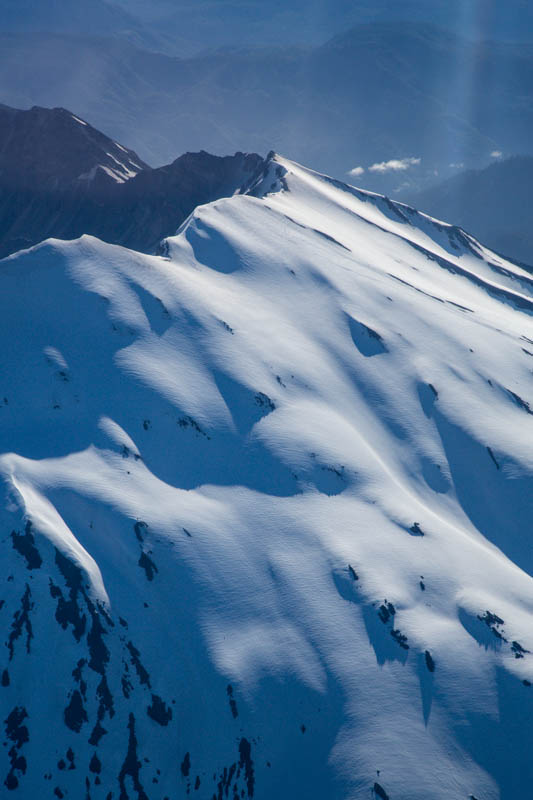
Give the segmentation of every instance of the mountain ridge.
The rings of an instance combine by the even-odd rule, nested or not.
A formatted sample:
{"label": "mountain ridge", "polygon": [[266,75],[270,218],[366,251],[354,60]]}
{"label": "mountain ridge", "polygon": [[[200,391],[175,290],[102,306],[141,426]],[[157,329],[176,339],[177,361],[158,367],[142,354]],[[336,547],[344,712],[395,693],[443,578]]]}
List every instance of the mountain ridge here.
{"label": "mountain ridge", "polygon": [[217,157],[204,152],[184,154],[168,165],[153,169],[139,159],[137,155],[98,131],[65,109],[46,109],[35,107],[28,111],[0,107],[0,122],[4,122],[0,136],[0,257],[50,237],[71,239],[87,232],[107,240],[151,252],[164,237],[174,232],[195,206],[237,191],[254,171],[261,160],[258,155],[237,153],[233,156]]}
{"label": "mountain ridge", "polygon": [[452,226],[271,154],[245,192],[198,207],[166,243],[163,257],[144,255],[85,236],[73,242],[47,241],[0,263],[0,327],[11,348],[0,387],[0,469],[5,493],[0,507],[5,553],[1,616],[8,635],[2,651],[0,690],[6,711],[0,775],[14,798],[38,791],[140,800],[202,796],[359,798],[512,800],[533,779],[528,740],[533,688],[531,505],[531,383],[533,284],[531,276]]}

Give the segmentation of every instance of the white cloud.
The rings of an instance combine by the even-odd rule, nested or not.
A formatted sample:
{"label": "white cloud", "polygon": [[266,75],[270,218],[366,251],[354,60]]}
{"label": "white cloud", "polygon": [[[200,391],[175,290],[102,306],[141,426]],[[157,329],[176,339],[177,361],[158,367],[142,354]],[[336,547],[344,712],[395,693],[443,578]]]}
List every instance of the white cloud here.
{"label": "white cloud", "polygon": [[405,181],[393,190],[395,194],[399,193],[407,189],[408,189],[412,188],[412,184],[408,181]]}
{"label": "white cloud", "polygon": [[357,166],[350,170],[347,174],[354,177],[357,177],[363,174],[365,171],[364,167],[361,166]]}
{"label": "white cloud", "polygon": [[376,163],[369,167],[369,171],[374,172],[383,173],[391,171],[404,171],[413,166],[419,165],[421,162],[421,158],[409,157],[411,158],[397,159],[393,159],[386,162],[382,162]]}
{"label": "white cloud", "polygon": [[503,151],[495,150],[490,153],[491,157],[497,159],[501,158],[503,154],[502,152]]}
{"label": "white cloud", "polygon": [[449,164],[449,168],[460,169],[464,168],[464,162],[453,162]]}

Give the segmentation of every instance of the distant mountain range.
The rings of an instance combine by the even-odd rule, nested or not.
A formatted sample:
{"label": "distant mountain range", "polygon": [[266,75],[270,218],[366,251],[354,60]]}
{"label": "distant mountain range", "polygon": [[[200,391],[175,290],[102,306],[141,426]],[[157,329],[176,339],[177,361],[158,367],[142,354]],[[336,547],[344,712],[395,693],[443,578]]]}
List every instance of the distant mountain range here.
{"label": "distant mountain range", "polygon": [[[360,184],[390,194],[407,182],[413,192],[435,181],[435,170],[442,179],[452,174],[457,163],[480,167],[487,164],[493,151],[530,154],[533,107],[523,100],[533,93],[533,45],[474,44],[447,30],[422,23],[375,23],[356,27],[319,46],[226,49],[183,60],[140,49],[126,40],[43,33],[3,33],[0,37],[0,97],[7,105],[22,108],[34,105],[65,107],[132,149],[152,165],[168,163],[176,153],[202,149],[218,154],[230,152],[267,152],[273,148],[341,178],[355,166],[366,170]],[[371,165],[407,158],[421,161],[405,172],[368,172]]]}
{"label": "distant mountain range", "polygon": [[127,4],[123,7],[107,0],[70,0],[67,7],[64,0],[0,0],[0,13],[2,32],[24,33],[29,34],[39,32],[110,37],[130,42],[153,49],[164,47],[165,37],[158,33],[151,32],[147,26],[127,9]]}
{"label": "distant mountain range", "polygon": [[518,156],[496,162],[482,170],[469,170],[418,194],[410,195],[406,198],[419,208],[441,219],[451,219],[482,240],[495,250],[533,267],[533,211],[532,207],[533,157]]}
{"label": "distant mountain range", "polygon": [[21,111],[2,106],[0,110],[0,257],[50,237],[73,239],[87,232],[108,241],[151,252],[165,236],[172,235],[196,206],[234,193],[254,174],[262,160],[259,155],[212,156],[206,153],[185,154],[166,167],[152,169],[135,154],[96,130],[86,122],[62,108],[50,109],[35,107],[28,111]]}
{"label": "distant mountain range", "polygon": [[474,0],[407,0],[399,4],[396,0],[268,0],[160,0],[70,0],[67,14],[63,0],[0,0],[0,14],[3,32],[41,32],[109,36],[138,44],[152,50],[182,57],[221,47],[302,46],[315,46],[323,44],[330,38],[358,25],[379,22],[432,23],[474,40],[531,41],[533,37],[533,12],[530,3],[520,0],[499,3]]}

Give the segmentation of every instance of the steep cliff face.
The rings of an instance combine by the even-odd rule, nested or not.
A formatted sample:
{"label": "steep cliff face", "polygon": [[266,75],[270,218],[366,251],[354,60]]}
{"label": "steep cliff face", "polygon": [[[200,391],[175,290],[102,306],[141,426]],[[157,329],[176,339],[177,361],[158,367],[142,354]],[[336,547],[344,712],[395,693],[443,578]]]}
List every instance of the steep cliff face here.
{"label": "steep cliff face", "polygon": [[270,155],[245,192],[199,207],[164,245],[158,258],[85,237],[71,243],[52,240],[0,263],[0,337],[5,346],[0,385],[1,542],[0,619],[5,633],[0,651],[0,778],[7,796],[136,800],[198,798],[440,800],[510,800],[524,795],[533,780],[530,745],[533,686],[532,418],[533,304],[531,275],[492,253],[459,229]]}

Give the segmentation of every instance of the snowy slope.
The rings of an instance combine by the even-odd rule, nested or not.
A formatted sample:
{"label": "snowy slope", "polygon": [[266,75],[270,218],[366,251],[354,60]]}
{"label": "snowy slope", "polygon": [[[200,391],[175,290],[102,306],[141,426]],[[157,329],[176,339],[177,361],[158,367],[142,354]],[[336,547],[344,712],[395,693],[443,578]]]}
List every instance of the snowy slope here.
{"label": "snowy slope", "polygon": [[453,227],[272,156],[248,192],[198,208],[154,258],[85,237],[69,243],[51,240],[0,262],[1,322],[4,354],[0,385],[0,470],[4,480],[1,618],[5,633],[0,673],[3,732],[0,770],[9,797],[121,798],[375,798],[395,800],[505,800],[528,796],[533,774],[530,757],[533,668],[532,498],[533,368],[532,278]]}

